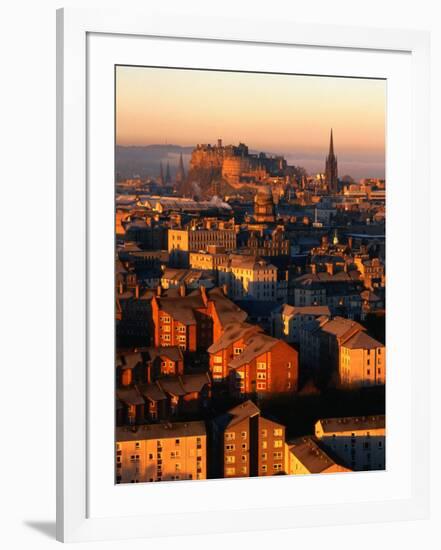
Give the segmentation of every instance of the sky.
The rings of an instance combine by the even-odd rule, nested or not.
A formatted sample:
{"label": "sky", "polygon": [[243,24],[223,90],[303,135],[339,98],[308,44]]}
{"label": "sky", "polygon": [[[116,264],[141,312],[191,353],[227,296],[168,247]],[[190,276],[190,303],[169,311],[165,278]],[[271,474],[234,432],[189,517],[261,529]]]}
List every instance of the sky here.
{"label": "sky", "polygon": [[349,174],[355,178],[368,177],[384,177],[385,167],[386,82],[382,80],[277,74],[253,73],[119,66],[116,71],[116,139],[118,145],[137,145],[168,144],[191,146],[201,143],[215,143],[220,137],[224,144],[246,143],[250,149],[284,155],[290,163],[302,166],[310,173],[324,171],[324,160],[328,151],[330,129],[333,128],[335,154],[338,158],[339,176]]}

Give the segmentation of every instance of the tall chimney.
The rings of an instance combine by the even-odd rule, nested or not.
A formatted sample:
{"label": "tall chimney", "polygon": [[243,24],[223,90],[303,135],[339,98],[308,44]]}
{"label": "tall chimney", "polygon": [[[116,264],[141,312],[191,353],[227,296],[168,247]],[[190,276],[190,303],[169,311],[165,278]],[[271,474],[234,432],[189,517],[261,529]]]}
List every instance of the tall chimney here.
{"label": "tall chimney", "polygon": [[179,294],[181,297],[185,297],[186,295],[186,289],[185,284],[183,284],[179,286]]}

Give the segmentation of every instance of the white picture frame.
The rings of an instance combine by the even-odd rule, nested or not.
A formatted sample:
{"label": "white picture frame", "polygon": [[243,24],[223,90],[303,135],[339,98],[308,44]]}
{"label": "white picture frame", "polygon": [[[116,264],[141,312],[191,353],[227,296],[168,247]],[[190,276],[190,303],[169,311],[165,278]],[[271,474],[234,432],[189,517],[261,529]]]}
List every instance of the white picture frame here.
{"label": "white picture frame", "polygon": [[[249,20],[157,15],[150,12],[66,9],[57,12],[57,148],[57,255],[57,538],[63,542],[251,530],[305,526],[421,518],[427,516],[429,497],[428,364],[428,277],[425,261],[429,254],[427,239],[428,231],[429,35],[422,32],[295,24],[284,19],[270,26],[254,15]],[[313,49],[331,56],[347,52],[354,58],[365,53],[368,74],[381,77],[382,73],[366,55],[374,51],[375,55],[404,54],[409,63],[408,81],[403,80],[403,96],[408,98],[408,117],[402,124],[410,138],[401,150],[394,151],[392,137],[399,129],[387,127],[392,168],[397,167],[396,175],[409,180],[408,191],[396,194],[399,205],[409,209],[407,228],[399,227],[400,209],[392,210],[393,227],[388,233],[388,244],[408,250],[401,287],[398,276],[388,304],[395,303],[398,316],[405,314],[409,322],[403,329],[403,371],[403,386],[409,394],[400,397],[398,391],[388,395],[403,413],[402,430],[398,430],[400,418],[395,418],[393,429],[403,446],[386,478],[364,478],[362,473],[357,479],[372,487],[377,483],[390,488],[376,500],[374,492],[365,500],[333,502],[333,494],[350,490],[335,476],[326,476],[331,497],[325,501],[315,501],[313,495],[325,482],[322,475],[294,480],[312,495],[306,504],[290,503],[289,493],[276,506],[269,495],[287,490],[287,477],[269,480],[213,480],[192,484],[192,497],[187,482],[122,488],[126,502],[140,498],[140,491],[153,490],[158,500],[161,492],[176,501],[179,505],[148,510],[144,507],[122,508],[120,513],[100,501],[99,494],[105,487],[97,481],[100,471],[107,472],[114,455],[101,459],[96,436],[101,406],[95,398],[94,341],[105,340],[109,334],[96,328],[96,309],[107,296],[96,288],[91,249],[95,253],[97,236],[109,227],[104,220],[103,211],[112,219],[113,209],[94,210],[98,191],[89,185],[96,171],[95,152],[107,183],[114,165],[104,143],[98,152],[96,126],[90,123],[100,110],[90,89],[95,66],[104,72],[113,63],[110,53],[114,47],[99,48],[100,36],[110,41],[118,40],[129,58],[133,54],[127,45],[131,40],[172,41],[225,45],[232,48],[272,47]],[[222,502],[230,498],[232,508],[203,504],[207,490]],[[252,496],[265,492],[262,502],[252,505],[243,498],[245,486]],[[114,445],[108,430],[100,443],[105,450]],[[339,76],[352,74],[354,67],[340,55],[349,67],[337,69]],[[111,195],[99,188],[99,197],[108,208]],[[408,152],[401,168],[395,161],[401,151]],[[102,90],[103,107],[113,99]],[[107,55],[98,65],[93,62],[93,55]],[[101,500],[112,502],[113,486],[109,491]],[[400,342],[400,332],[391,328],[391,337]],[[192,505],[184,508],[180,503],[187,496]],[[106,133],[105,140],[113,143],[113,135]],[[397,126],[399,113],[390,115]],[[109,246],[113,246],[113,233],[108,235]],[[92,343],[89,330],[95,330]],[[403,293],[411,297],[403,302]],[[113,315],[105,325],[113,324]],[[222,62],[216,58],[215,67]]]}

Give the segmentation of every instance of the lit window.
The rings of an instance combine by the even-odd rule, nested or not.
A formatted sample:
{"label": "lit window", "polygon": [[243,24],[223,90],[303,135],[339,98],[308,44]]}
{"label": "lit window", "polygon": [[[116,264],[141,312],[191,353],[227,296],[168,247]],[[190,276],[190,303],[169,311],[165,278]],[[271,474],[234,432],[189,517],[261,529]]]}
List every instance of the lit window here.
{"label": "lit window", "polygon": [[225,435],[225,439],[230,441],[235,439],[235,432],[226,432]]}

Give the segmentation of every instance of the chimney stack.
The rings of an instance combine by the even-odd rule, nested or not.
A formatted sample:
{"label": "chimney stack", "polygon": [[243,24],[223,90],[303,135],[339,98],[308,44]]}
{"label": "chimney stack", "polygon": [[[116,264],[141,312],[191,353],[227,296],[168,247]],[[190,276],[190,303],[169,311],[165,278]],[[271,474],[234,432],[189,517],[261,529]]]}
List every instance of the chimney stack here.
{"label": "chimney stack", "polygon": [[186,295],[186,289],[185,284],[183,284],[179,286],[179,294],[181,297],[185,297]]}

